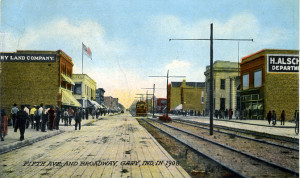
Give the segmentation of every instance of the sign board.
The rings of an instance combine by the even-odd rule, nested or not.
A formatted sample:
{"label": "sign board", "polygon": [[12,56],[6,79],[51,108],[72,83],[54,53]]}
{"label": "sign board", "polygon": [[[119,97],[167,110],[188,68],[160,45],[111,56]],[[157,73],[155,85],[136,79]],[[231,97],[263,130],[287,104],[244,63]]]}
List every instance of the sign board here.
{"label": "sign board", "polygon": [[267,62],[268,72],[287,73],[295,73],[299,72],[299,55],[283,54],[268,54],[267,57]]}
{"label": "sign board", "polygon": [[0,62],[56,62],[56,54],[30,54],[12,53],[0,53]]}

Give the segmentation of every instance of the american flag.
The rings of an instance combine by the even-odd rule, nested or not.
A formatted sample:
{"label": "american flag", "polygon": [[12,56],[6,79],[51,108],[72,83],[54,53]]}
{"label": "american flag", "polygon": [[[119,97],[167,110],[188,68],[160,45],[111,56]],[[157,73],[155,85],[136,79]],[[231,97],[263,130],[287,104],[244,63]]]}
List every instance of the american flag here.
{"label": "american flag", "polygon": [[82,42],[82,48],[85,52],[86,56],[87,54],[92,60],[92,53],[89,47],[86,47]]}

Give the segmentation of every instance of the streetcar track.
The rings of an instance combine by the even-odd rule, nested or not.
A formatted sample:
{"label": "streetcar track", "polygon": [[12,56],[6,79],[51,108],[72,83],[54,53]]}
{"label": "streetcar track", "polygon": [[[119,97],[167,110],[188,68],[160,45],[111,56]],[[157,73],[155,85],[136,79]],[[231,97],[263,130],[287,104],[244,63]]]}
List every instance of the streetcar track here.
{"label": "streetcar track", "polygon": [[[250,140],[258,142],[263,143],[270,145],[274,145],[275,146],[284,148],[296,151],[299,151],[299,148],[296,148],[283,145],[272,142],[267,142],[269,141],[257,139],[244,136],[231,133],[227,132],[225,132],[218,130],[213,130],[216,132],[230,135],[234,135],[234,136]],[[201,124],[191,123],[185,121],[179,120],[181,121],[173,120],[173,122],[177,122],[178,123],[187,125],[203,129],[209,130],[209,128],[207,128],[199,126]],[[238,132],[237,130],[236,132]]]}
{"label": "streetcar track", "polygon": [[[264,164],[269,168],[270,167],[274,167],[278,168],[285,173],[288,173],[294,175],[299,175],[299,173],[289,168],[284,167],[276,164],[257,157],[247,153],[242,152],[236,149],[229,147],[229,146],[218,143],[204,138],[193,134],[187,131],[171,126],[154,120],[151,121],[153,121],[160,124],[170,128],[174,130],[176,130],[192,136],[198,139],[203,140],[210,143],[214,145],[218,145],[220,147],[225,148],[228,150],[230,150],[239,154],[241,154],[248,158],[245,159],[252,159]],[[178,140],[177,138],[173,137],[174,138],[177,140]],[[152,125],[152,124],[146,121],[148,123]],[[168,135],[170,135],[169,132]],[[253,163],[256,164],[258,163]],[[165,130],[164,132],[166,132]]]}
{"label": "streetcar track", "polygon": [[[284,137],[280,137],[276,135],[277,136],[263,133],[265,134],[260,134],[260,133],[248,130],[241,129],[228,127],[227,126],[217,125],[214,124],[214,128],[216,128],[238,132],[246,134],[248,134],[256,136],[263,137],[280,141],[283,141],[292,143],[299,144],[299,140],[297,139]],[[209,124],[201,122],[193,121],[189,121],[181,119],[175,119],[180,121],[194,124],[200,125],[209,126]],[[174,118],[173,122],[175,120]]]}

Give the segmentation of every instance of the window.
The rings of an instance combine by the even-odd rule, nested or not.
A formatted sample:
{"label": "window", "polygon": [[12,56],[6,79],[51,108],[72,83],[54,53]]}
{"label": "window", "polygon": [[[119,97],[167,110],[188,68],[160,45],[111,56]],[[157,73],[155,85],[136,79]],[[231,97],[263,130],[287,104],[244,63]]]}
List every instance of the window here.
{"label": "window", "polygon": [[202,91],[201,94],[201,104],[204,104],[204,91]]}
{"label": "window", "polygon": [[262,71],[260,70],[256,71],[254,73],[254,87],[260,87],[262,84]]}
{"label": "window", "polygon": [[225,79],[221,79],[220,89],[224,89],[225,91]]}
{"label": "window", "polygon": [[220,98],[220,110],[223,110],[224,112],[225,108],[225,98]]}
{"label": "window", "polygon": [[249,85],[249,74],[244,74],[243,77],[243,89],[248,89]]}
{"label": "window", "polygon": [[74,89],[74,94],[81,94],[82,93],[81,88],[81,84],[75,84]]}

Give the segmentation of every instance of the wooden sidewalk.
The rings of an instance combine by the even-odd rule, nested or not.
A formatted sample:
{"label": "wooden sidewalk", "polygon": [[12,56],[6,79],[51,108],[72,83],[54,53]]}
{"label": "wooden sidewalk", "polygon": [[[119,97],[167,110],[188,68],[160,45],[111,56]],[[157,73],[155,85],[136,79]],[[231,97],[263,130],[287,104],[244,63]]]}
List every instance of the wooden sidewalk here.
{"label": "wooden sidewalk", "polygon": [[[83,126],[82,130],[62,134],[56,137],[50,138],[27,147],[22,148],[15,154],[11,152],[1,156],[2,164],[6,165],[4,168],[1,164],[1,175],[9,177],[17,176],[28,177],[123,177],[190,177],[181,166],[171,165],[167,164],[176,162],[155,139],[139,124],[135,118],[123,115],[108,118],[95,122],[93,126]],[[25,161],[42,161],[47,162],[42,166],[23,166]],[[50,162],[56,162],[56,165],[49,165]],[[18,157],[18,154],[25,156]],[[12,161],[14,159],[17,161]]]}

